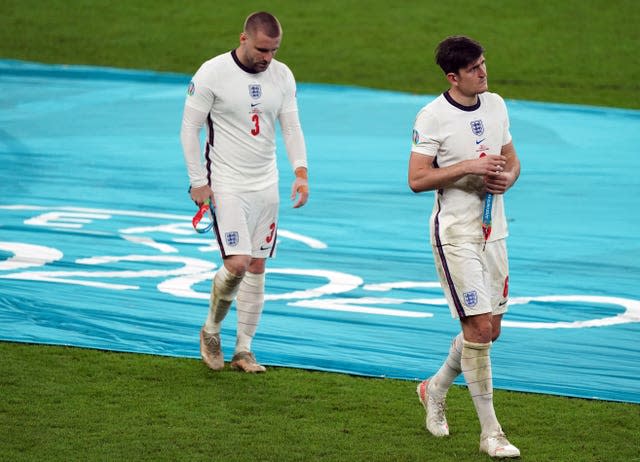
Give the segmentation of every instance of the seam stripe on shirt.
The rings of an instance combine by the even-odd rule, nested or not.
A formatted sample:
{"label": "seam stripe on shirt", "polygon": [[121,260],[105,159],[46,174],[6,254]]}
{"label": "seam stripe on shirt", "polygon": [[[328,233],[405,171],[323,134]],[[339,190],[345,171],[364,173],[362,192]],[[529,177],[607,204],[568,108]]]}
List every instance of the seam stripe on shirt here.
{"label": "seam stripe on shirt", "polygon": [[208,137],[205,152],[206,165],[207,173],[207,181],[209,186],[211,186],[211,176],[212,172],[211,167],[211,149],[214,144],[214,130],[213,123],[210,113],[207,117]]}

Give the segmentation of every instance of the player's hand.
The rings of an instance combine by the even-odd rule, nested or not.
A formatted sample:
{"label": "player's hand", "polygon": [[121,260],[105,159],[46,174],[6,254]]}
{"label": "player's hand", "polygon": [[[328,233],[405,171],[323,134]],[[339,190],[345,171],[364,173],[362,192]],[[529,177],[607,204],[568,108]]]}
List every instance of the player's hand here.
{"label": "player's hand", "polygon": [[509,187],[515,182],[515,178],[513,172],[506,170],[504,170],[497,173],[490,174],[484,176],[484,180],[486,191],[491,193],[498,194],[504,194]]}
{"label": "player's hand", "polygon": [[506,157],[499,155],[487,155],[483,153],[478,159],[470,160],[469,163],[470,169],[469,173],[483,176],[500,174],[503,171],[506,164]]}
{"label": "player's hand", "polygon": [[296,177],[292,185],[291,196],[291,200],[295,202],[292,208],[297,208],[301,207],[305,205],[308,199],[309,195],[308,178],[307,169],[303,167],[300,167],[295,170]]}
{"label": "player's hand", "polygon": [[215,208],[215,203],[213,191],[211,189],[207,184],[203,186],[194,188],[195,187],[190,187],[190,197],[200,208],[205,202],[210,201]]}

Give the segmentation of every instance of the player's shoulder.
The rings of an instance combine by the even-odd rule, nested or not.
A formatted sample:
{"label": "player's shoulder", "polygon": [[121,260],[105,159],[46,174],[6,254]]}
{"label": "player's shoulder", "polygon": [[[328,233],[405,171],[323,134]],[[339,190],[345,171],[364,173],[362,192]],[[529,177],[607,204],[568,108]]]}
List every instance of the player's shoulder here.
{"label": "player's shoulder", "polygon": [[231,63],[233,63],[233,57],[230,51],[219,54],[208,60],[203,63],[202,64],[201,68],[214,68],[223,66],[227,66]]}
{"label": "player's shoulder", "polygon": [[274,59],[270,62],[269,68],[272,72],[281,77],[288,78],[293,78],[293,73],[289,67],[284,62]]}
{"label": "player's shoulder", "polygon": [[483,102],[487,104],[494,104],[499,105],[501,106],[505,104],[504,100],[499,94],[487,91],[479,95],[481,102]]}
{"label": "player's shoulder", "polygon": [[440,94],[428,101],[426,103],[418,112],[418,117],[423,116],[431,114],[441,112],[439,111],[446,107],[447,103],[446,98],[445,100],[444,94]]}
{"label": "player's shoulder", "polygon": [[197,72],[199,74],[207,74],[214,73],[219,70],[223,69],[233,63],[231,52],[226,52],[213,57],[204,62],[200,67]]}

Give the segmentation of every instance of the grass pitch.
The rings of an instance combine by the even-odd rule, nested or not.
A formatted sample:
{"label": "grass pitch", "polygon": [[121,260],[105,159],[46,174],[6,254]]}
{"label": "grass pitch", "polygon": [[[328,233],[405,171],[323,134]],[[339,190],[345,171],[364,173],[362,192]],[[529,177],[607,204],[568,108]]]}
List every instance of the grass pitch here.
{"label": "grass pitch", "polygon": [[278,56],[292,68],[298,81],[345,84],[431,94],[442,92],[445,80],[432,59],[437,42],[448,35],[465,34],[481,40],[486,49],[490,88],[506,98],[640,108],[640,70],[636,55],[640,45],[640,8],[635,0],[459,0],[442,1],[428,0],[321,0],[306,3],[287,0],[228,2],[205,0],[182,2],[171,0],[3,0],[0,18],[0,56],[51,63],[86,64],[177,72],[192,74],[205,59],[236,47],[244,18],[251,12],[267,8],[279,18],[284,28],[283,42]]}
{"label": "grass pitch", "polygon": [[[8,461],[278,461],[468,461],[491,460],[478,452],[479,424],[466,388],[454,386],[448,395],[448,415],[452,436],[442,439],[431,437],[424,428],[424,412],[415,393],[416,382],[368,378],[284,368],[272,368],[264,375],[247,375],[229,369],[216,373],[194,360],[96,351],[87,349],[0,343],[0,459]],[[511,440],[521,449],[524,461],[569,462],[637,461],[640,438],[640,410],[638,405],[518,393],[496,390],[495,407]]]}

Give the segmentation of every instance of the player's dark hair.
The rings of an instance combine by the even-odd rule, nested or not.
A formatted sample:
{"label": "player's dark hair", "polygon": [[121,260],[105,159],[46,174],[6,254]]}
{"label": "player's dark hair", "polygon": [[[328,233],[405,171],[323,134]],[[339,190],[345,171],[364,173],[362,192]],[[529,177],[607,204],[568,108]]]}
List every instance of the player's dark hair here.
{"label": "player's dark hair", "polygon": [[255,12],[248,16],[244,25],[244,31],[247,33],[254,33],[259,30],[266,34],[268,37],[275,38],[279,37],[281,35],[282,31],[280,24],[276,17],[267,12]]}
{"label": "player's dark hair", "polygon": [[458,73],[460,69],[464,68],[478,59],[483,54],[484,50],[480,43],[466,36],[450,36],[439,43],[436,49],[435,60],[445,74],[454,73]]}

